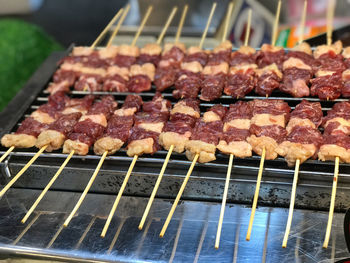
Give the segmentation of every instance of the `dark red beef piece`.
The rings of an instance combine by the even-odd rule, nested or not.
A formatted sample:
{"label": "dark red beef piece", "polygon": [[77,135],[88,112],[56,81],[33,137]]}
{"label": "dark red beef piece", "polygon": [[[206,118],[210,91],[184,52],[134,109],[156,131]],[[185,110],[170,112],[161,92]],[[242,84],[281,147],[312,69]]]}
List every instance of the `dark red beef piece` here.
{"label": "dark red beef piece", "polygon": [[165,124],[164,132],[172,132],[180,134],[185,134],[186,132],[190,132],[192,131],[192,127],[187,123],[179,121],[175,122],[167,122],[166,126]]}
{"label": "dark red beef piece", "polygon": [[[333,122],[329,123],[325,129],[324,130],[324,135],[332,135],[343,134],[350,135],[350,127],[348,126],[342,125],[337,121],[338,122]],[[339,129],[340,128],[342,129]]]}
{"label": "dark red beef piece", "polygon": [[99,75],[91,74],[83,74],[85,75],[81,75],[77,81],[75,82],[74,89],[80,91],[92,91],[90,92],[97,91],[101,91],[102,89],[103,78]]}
{"label": "dark red beef piece", "polygon": [[170,87],[174,85],[176,78],[178,68],[173,67],[169,67],[163,68],[158,67],[156,70],[154,83],[156,86],[157,91],[159,91],[161,92]]}
{"label": "dark red beef piece", "polygon": [[67,136],[72,132],[75,125],[79,120],[82,115],[80,112],[75,112],[77,113],[72,113],[63,115],[61,116],[55,121],[49,125],[48,129],[53,130],[55,130]]}
{"label": "dark red beef piece", "polygon": [[65,92],[56,92],[48,97],[48,102],[47,104],[51,107],[60,111],[64,109],[65,108],[67,103],[68,103],[73,99],[71,99],[67,96]]}
{"label": "dark red beef piece", "polygon": [[330,135],[326,134],[323,136],[323,143],[326,144],[330,144],[339,146],[344,148],[348,150],[350,149],[350,136],[347,136],[349,135],[339,133],[339,134],[334,135]]}
{"label": "dark red beef piece", "polygon": [[344,60],[344,64],[348,70],[350,67],[350,58],[348,58]]}
{"label": "dark red beef piece", "polygon": [[342,78],[341,74],[335,73],[334,74],[320,77],[317,77],[311,80],[311,96],[318,96],[320,99],[325,100],[327,99],[332,100],[336,99],[340,97],[343,86]]}
{"label": "dark red beef piece", "polygon": [[151,88],[151,81],[147,75],[135,75],[130,78],[128,84],[128,91],[131,92],[140,93],[144,91],[149,91]]}
{"label": "dark red beef piece", "polygon": [[317,72],[317,70],[332,71],[334,71],[340,74],[346,69],[346,67],[343,61],[343,57],[340,53],[338,55],[333,52],[329,52],[322,55],[318,58],[315,60],[314,71]]}
{"label": "dark red beef piece", "polygon": [[260,69],[271,64],[275,63],[281,71],[283,64],[283,63],[285,60],[285,51],[283,50],[279,50],[281,51],[272,52],[268,52],[258,51],[256,54],[256,63]]}
{"label": "dark red beef piece", "polygon": [[96,98],[92,95],[87,95],[82,98],[78,98],[70,99],[68,100],[65,106],[66,108],[69,107],[77,107],[84,111],[88,111],[91,107],[95,99]]}
{"label": "dark red beef piece", "polygon": [[162,97],[161,93],[157,92],[152,99],[152,101],[144,102],[142,108],[144,112],[162,112],[163,108],[163,104],[165,100],[165,104],[167,109],[167,110],[166,114],[170,114],[167,112],[170,111],[171,107],[171,102],[168,100],[166,100]]}
{"label": "dark red beef piece", "polygon": [[269,71],[271,72],[266,72],[262,74],[262,75],[258,77],[257,84],[255,88],[255,92],[260,95],[262,96],[266,96],[266,95],[270,96],[274,90],[279,88],[281,80],[277,75],[275,72],[273,72]]}
{"label": "dark red beef piece", "polygon": [[237,103],[233,104],[231,104],[226,114],[223,119],[224,122],[228,122],[235,119],[251,119],[252,117],[252,109],[250,104],[246,102],[242,101],[238,101]]}
{"label": "dark red beef piece", "polygon": [[[283,77],[282,82],[279,88],[281,91],[290,94],[295,97],[300,97],[309,96],[310,91],[309,90],[308,86],[310,82],[310,80],[313,75],[311,71],[294,67],[293,68],[289,68],[283,71]],[[301,80],[305,83],[306,87],[298,87],[293,85],[293,82],[297,80]]]}
{"label": "dark red beef piece", "polygon": [[175,90],[173,91],[173,95],[176,99],[185,98],[197,98],[200,90],[202,81],[200,75],[196,73],[186,71],[183,74],[188,76],[185,78],[177,79],[175,83]]}
{"label": "dark red beef piece", "polygon": [[147,131],[139,127],[136,127],[134,126],[131,131],[131,134],[128,140],[128,144],[130,144],[132,141],[145,139],[150,138],[154,139],[153,140],[153,152],[152,154],[161,149],[161,147],[158,142],[159,134],[155,132],[149,131]]}
{"label": "dark red beef piece", "polygon": [[[74,127],[73,131],[75,131],[71,134],[76,133],[84,134],[86,137],[90,137],[91,138],[93,143],[100,137],[103,135],[105,128],[105,127],[90,120],[91,119],[86,119],[86,120],[78,122]],[[71,135],[69,135],[70,140],[71,139]]]}
{"label": "dark red beef piece", "polygon": [[241,70],[234,74],[230,74],[227,76],[227,80],[225,85],[224,92],[226,95],[230,95],[234,98],[241,98],[246,97],[244,96],[248,94],[256,87],[257,83],[257,77],[253,69],[250,69],[245,71]]}
{"label": "dark red beef piece", "polygon": [[293,118],[308,119],[314,123],[316,127],[319,127],[322,122],[323,114],[321,104],[318,102],[310,102],[304,99],[301,103],[298,104],[292,112],[290,116]]}
{"label": "dark red beef piece", "polygon": [[184,52],[179,48],[175,46],[173,46],[166,54],[162,55],[162,60],[172,60],[179,63],[182,62],[185,56]]}
{"label": "dark red beef piece", "polygon": [[300,51],[288,51],[285,55],[285,60],[287,60],[292,57],[295,58],[297,58],[301,60],[306,64],[313,68],[315,65],[315,60],[313,56],[304,52]]}
{"label": "dark red beef piece", "polygon": [[183,123],[189,126],[190,127],[194,127],[195,123],[197,119],[197,118],[191,116],[186,114],[178,113],[178,112],[174,114],[171,114],[170,117],[170,122],[175,123],[180,122],[178,123]]}
{"label": "dark red beef piece", "polygon": [[69,71],[60,69],[56,71],[53,76],[53,82],[58,83],[63,81],[67,81],[69,86],[73,86],[75,82],[77,77],[74,71]]}
{"label": "dark red beef piece", "polygon": [[288,141],[296,143],[307,144],[314,144],[318,149],[323,143],[323,139],[322,135],[318,129],[315,129],[308,126],[294,126],[292,130],[288,135],[286,139]]}
{"label": "dark red beef piece", "polygon": [[222,74],[212,75],[205,75],[203,76],[201,94],[200,99],[206,101],[212,101],[221,97],[223,90],[225,85],[226,79],[225,75],[221,73]]}
{"label": "dark red beef piece", "polygon": [[113,76],[109,76],[105,78],[102,89],[103,91],[118,92],[127,92],[128,90],[128,83],[124,78],[117,74]]}
{"label": "dark red beef piece", "polygon": [[260,137],[264,136],[272,138],[278,143],[280,143],[284,141],[287,135],[287,133],[286,129],[278,125],[274,125],[258,126],[254,124],[253,123],[250,127],[250,133],[255,136]]}
{"label": "dark red beef piece", "polygon": [[249,130],[245,129],[240,129],[233,127],[229,127],[227,131],[224,132],[221,139],[229,143],[233,141],[245,141],[248,136],[250,136],[250,134]]}
{"label": "dark red beef piece", "polygon": [[218,104],[215,105],[208,109],[208,111],[212,111],[218,115],[221,119],[223,119],[228,109],[229,108],[222,106],[224,105]]}
{"label": "dark red beef piece", "polygon": [[132,56],[118,55],[113,59],[113,65],[116,65],[120,67],[124,67],[129,68],[131,65],[136,64],[136,57]]}
{"label": "dark red beef piece", "polygon": [[257,114],[262,114],[266,113],[267,114],[278,115],[285,114],[287,121],[289,118],[289,114],[291,110],[290,106],[285,101],[276,99],[255,99],[254,101],[250,101],[249,103],[251,107],[253,116]]}
{"label": "dark red beef piece", "polygon": [[78,141],[82,143],[84,143],[90,147],[93,145],[96,139],[95,139],[91,137],[85,135],[87,134],[81,133],[76,133],[74,132],[69,135],[69,139],[74,141]]}
{"label": "dark red beef piece", "polygon": [[121,116],[113,115],[108,122],[108,124],[104,137],[109,136],[113,138],[119,139],[124,142],[126,142],[130,135],[131,129],[134,123],[133,116]]}
{"label": "dark red beef piece", "polygon": [[160,60],[160,55],[154,55],[144,54],[140,54],[140,55],[137,59],[137,64],[142,65],[147,63],[151,63],[155,65],[156,66],[157,66]]}
{"label": "dark red beef piece", "polygon": [[192,62],[196,61],[200,63],[203,68],[207,63],[208,57],[208,55],[204,52],[197,52],[186,56],[183,61],[184,62]]}
{"label": "dark red beef piece", "polygon": [[212,144],[217,145],[222,134],[223,125],[221,121],[205,122],[198,120],[193,130],[192,131],[191,140],[200,140],[204,142]]}
{"label": "dark red beef piece", "polygon": [[112,114],[117,106],[117,104],[115,101],[113,96],[109,95],[107,96],[103,96],[100,101],[94,103],[88,112],[88,114],[92,115],[93,114],[103,114],[107,119],[107,121]]}
{"label": "dark red beef piece", "polygon": [[200,111],[199,107],[200,101],[198,99],[192,98],[184,98],[186,99],[181,100],[185,102],[185,105],[192,108],[196,111],[200,113]]}
{"label": "dark red beef piece", "polygon": [[350,96],[350,81],[348,81],[344,83],[342,89],[342,97],[349,98]]}
{"label": "dark red beef piece", "polygon": [[15,133],[18,134],[24,134],[31,135],[35,137],[38,137],[41,132],[47,129],[49,125],[47,124],[36,121],[35,119],[31,117],[27,117],[21,124]]}
{"label": "dark red beef piece", "polygon": [[349,101],[345,101],[343,102],[339,102],[335,104],[334,105],[331,110],[330,109],[327,113],[327,115],[324,119],[324,124],[329,120],[339,117],[344,119],[346,120],[350,120],[350,103]]}
{"label": "dark red beef piece", "polygon": [[134,108],[134,106],[137,110],[138,112],[141,108],[141,107],[143,104],[142,98],[138,95],[128,95],[125,99],[124,103],[122,107],[123,108],[125,109],[130,108]]}
{"label": "dark red beef piece", "polygon": [[165,122],[167,121],[169,116],[168,113],[156,112],[140,112],[135,114],[135,126],[136,126],[142,123],[154,123]]}
{"label": "dark red beef piece", "polygon": [[230,66],[236,66],[242,64],[255,64],[256,60],[255,62],[256,59],[254,54],[245,54],[238,51],[236,51],[231,53],[230,64]]}
{"label": "dark red beef piece", "polygon": [[223,50],[216,53],[212,53],[209,55],[207,65],[216,65],[220,64],[224,62],[229,64],[230,62],[231,54],[231,50]]}

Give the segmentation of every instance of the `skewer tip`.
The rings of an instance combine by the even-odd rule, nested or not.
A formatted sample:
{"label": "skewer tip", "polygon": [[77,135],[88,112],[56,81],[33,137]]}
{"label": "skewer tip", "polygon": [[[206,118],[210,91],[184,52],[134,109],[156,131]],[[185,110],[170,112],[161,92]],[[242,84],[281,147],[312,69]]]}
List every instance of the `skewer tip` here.
{"label": "skewer tip", "polygon": [[138,226],[138,229],[141,230],[142,230],[143,227],[142,226]]}
{"label": "skewer tip", "polygon": [[23,219],[21,221],[22,225],[23,224],[27,221]]}
{"label": "skewer tip", "polygon": [[159,236],[161,238],[165,237],[163,236],[165,235],[161,233]]}
{"label": "skewer tip", "polygon": [[105,234],[101,234],[100,237],[103,238],[105,237]]}
{"label": "skewer tip", "polygon": [[246,241],[250,241],[250,237],[246,237]]}
{"label": "skewer tip", "polygon": [[218,250],[219,246],[216,246],[215,244],[215,249]]}

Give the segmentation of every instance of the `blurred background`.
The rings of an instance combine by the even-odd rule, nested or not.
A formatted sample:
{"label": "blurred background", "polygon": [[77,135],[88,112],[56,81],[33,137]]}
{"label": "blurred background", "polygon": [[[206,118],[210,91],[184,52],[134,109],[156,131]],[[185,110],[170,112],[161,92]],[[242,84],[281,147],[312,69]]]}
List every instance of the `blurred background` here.
{"label": "blurred background", "polygon": [[[156,40],[174,5],[178,6],[178,11],[167,33],[165,41],[171,41],[175,34],[184,4],[188,4],[189,8],[182,34],[181,41],[189,45],[198,45],[199,39],[205,26],[213,1],[209,0],[179,0],[175,1],[157,0],[34,0],[0,0],[0,63],[0,110],[28,79],[47,56],[53,51],[66,49],[73,43],[77,45],[90,45],[119,9],[129,3],[131,8],[117,36],[114,40],[114,44],[125,44],[130,43],[141,20],[149,5],[153,5],[154,9],[137,43],[139,46]],[[229,37],[235,46],[241,46],[245,33],[248,8],[252,8],[253,12],[251,28],[250,45],[254,47],[260,47],[263,43],[270,42],[273,23],[278,1],[274,0],[235,0],[234,10],[230,19],[230,33]],[[298,39],[299,27],[304,0],[283,0],[280,18],[279,34],[277,45],[288,47],[293,47]],[[304,38],[313,45],[325,43],[326,17],[328,0],[308,0],[306,25]],[[350,45],[350,0],[337,0],[335,10],[333,40],[341,39],[345,45]],[[218,4],[204,45],[207,49],[219,43],[229,0],[219,0]]]}

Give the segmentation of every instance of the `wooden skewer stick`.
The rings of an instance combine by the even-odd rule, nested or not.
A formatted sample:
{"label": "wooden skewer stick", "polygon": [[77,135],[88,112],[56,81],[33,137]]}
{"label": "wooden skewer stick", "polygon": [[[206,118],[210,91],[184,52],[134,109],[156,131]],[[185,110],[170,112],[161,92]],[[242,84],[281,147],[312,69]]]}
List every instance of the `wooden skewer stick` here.
{"label": "wooden skewer stick", "polygon": [[43,146],[30,160],[12,179],[0,192],[0,198],[4,195],[9,188],[19,179],[22,175],[32,164],[41,154],[47,147],[48,146]]}
{"label": "wooden skewer stick", "polygon": [[332,38],[333,24],[333,20],[335,8],[335,4],[334,0],[330,0],[328,5],[327,12],[327,44],[328,46],[332,44]]}
{"label": "wooden skewer stick", "polygon": [[73,217],[79,208],[87,194],[93,183],[107,155],[107,152],[104,152],[94,172],[82,194],[79,199],[74,208],[67,218],[64,223],[64,227],[67,227]]}
{"label": "wooden skewer stick", "polygon": [[119,31],[119,30],[127,15],[130,9],[130,4],[128,4],[125,9],[114,30],[112,34],[109,39],[108,44],[107,42],[107,47],[110,47],[113,41],[113,40]]}
{"label": "wooden skewer stick", "polygon": [[174,7],[172,10],[172,11],[161,33],[158,38],[156,43],[159,45],[162,41],[168,28],[172,21],[177,11],[177,7]]}
{"label": "wooden skewer stick", "polygon": [[288,218],[285,233],[283,240],[282,247],[286,249],[289,234],[293,216],[293,212],[294,208],[296,191],[297,184],[299,171],[300,161],[300,159],[297,159],[295,165],[294,177],[293,182],[292,188],[291,199],[290,204]]}
{"label": "wooden skewer stick", "polygon": [[250,33],[251,27],[251,22],[252,10],[251,7],[248,11],[247,25],[246,28],[244,46],[248,46],[249,42]]}
{"label": "wooden skewer stick", "polygon": [[42,192],[36,200],[32,206],[28,211],[24,217],[21,221],[21,223],[25,223],[26,221],[35,209],[46,193],[58,177],[69,161],[73,155],[74,153],[74,149],[67,157],[56,173],[53,177],[49,182]]}
{"label": "wooden skewer stick", "polygon": [[303,41],[305,28],[305,24],[307,11],[307,0],[305,0],[304,3],[303,11],[301,19],[300,26],[299,39],[298,44],[301,44]]}
{"label": "wooden skewer stick", "polygon": [[215,245],[215,249],[218,249],[219,247],[221,232],[224,215],[228,190],[230,178],[232,169],[232,165],[234,156],[233,154],[230,154],[229,162],[227,172],[225,183],[223,196],[219,219],[217,231]]}
{"label": "wooden skewer stick", "polygon": [[117,13],[108,24],[96,39],[90,47],[91,49],[95,48],[95,47],[100,41],[104,36],[110,28],[119,17],[122,13],[124,9],[122,9],[124,8],[120,9]]}
{"label": "wooden skewer stick", "polygon": [[126,186],[134,167],[136,162],[138,158],[138,155],[134,155],[133,161],[132,161],[130,165],[127,173],[125,177],[121,187],[116,198],[108,217],[101,234],[101,237],[104,238],[109,227],[111,221],[114,215],[120,200]]}
{"label": "wooden skewer stick", "polygon": [[168,163],[172,153],[173,149],[174,149],[174,145],[171,145],[169,149],[165,160],[161,169],[160,173],[156,182],[153,190],[151,195],[144,212],[141,220],[138,227],[139,230],[143,230],[142,229],[147,217],[153,202],[158,189],[163,176]]}
{"label": "wooden skewer stick", "polygon": [[252,208],[249,223],[246,238],[247,241],[251,240],[250,239],[253,223],[256,209],[259,193],[262,176],[263,173],[264,163],[266,152],[266,148],[264,147],[262,152],[261,157],[259,169],[256,186],[255,192],[253,200]]}
{"label": "wooden skewer stick", "polygon": [[188,171],[181,187],[173,204],[165,222],[159,236],[162,237],[163,237],[169,224],[175,210],[180,199],[188,181],[190,176],[197,161],[199,157],[199,156],[198,152],[194,157],[194,158]]}
{"label": "wooden skewer stick", "polygon": [[217,3],[215,1],[212,6],[211,11],[209,15],[205,29],[202,35],[201,40],[199,46],[200,50],[201,49],[204,43],[204,41],[206,37],[211,21],[216,8]]}
{"label": "wooden skewer stick", "polygon": [[138,38],[140,35],[150,15],[152,11],[153,7],[154,6],[149,6],[143,19],[133,40],[131,44],[131,46],[135,46],[136,43]]}
{"label": "wooden skewer stick", "polygon": [[15,147],[13,146],[12,146],[1,156],[0,161],[0,163],[13,151]]}
{"label": "wooden skewer stick", "polygon": [[277,7],[275,19],[273,29],[271,41],[271,45],[273,45],[274,46],[276,42],[277,38],[278,28],[280,13],[281,5],[281,0],[278,1],[278,5]]}
{"label": "wooden skewer stick", "polygon": [[234,7],[233,2],[230,2],[228,6],[228,10],[227,11],[225,24],[222,40],[223,43],[227,38],[228,31],[230,19],[232,13],[233,5]]}
{"label": "wooden skewer stick", "polygon": [[327,248],[328,246],[331,231],[333,216],[335,203],[336,191],[338,179],[339,169],[339,159],[338,155],[335,159],[335,164],[333,181],[332,192],[330,205],[328,221],[326,230],[325,239],[323,244],[323,248]]}
{"label": "wooden skewer stick", "polygon": [[184,23],[187,13],[188,9],[188,5],[186,4],[184,7],[181,18],[179,24],[175,39],[175,43],[178,43],[181,35],[182,30]]}

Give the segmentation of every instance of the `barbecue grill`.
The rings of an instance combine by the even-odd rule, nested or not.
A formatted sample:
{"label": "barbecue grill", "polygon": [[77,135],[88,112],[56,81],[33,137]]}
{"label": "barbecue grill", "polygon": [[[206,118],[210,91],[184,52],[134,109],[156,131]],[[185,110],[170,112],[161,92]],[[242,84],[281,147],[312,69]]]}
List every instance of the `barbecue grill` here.
{"label": "barbecue grill", "polygon": [[[267,207],[258,209],[250,243],[243,243],[245,231],[239,232],[240,225],[245,229],[248,222],[250,209],[243,206],[251,204],[255,189],[256,178],[259,167],[260,157],[256,155],[245,159],[235,158],[227,200],[228,205],[223,228],[223,236],[221,252],[214,252],[214,234],[217,223],[229,156],[217,153],[217,160],[211,163],[197,164],[192,174],[182,197],[185,201],[177,210],[164,239],[157,239],[162,224],[171,205],[169,201],[175,198],[190,164],[184,154],[173,153],[166,170],[145,228],[142,232],[137,229],[137,224],[152,190],[167,152],[162,150],[152,155],[144,155],[139,158],[112,223],[110,231],[105,239],[100,240],[99,234],[114,198],[119,189],[132,158],[126,155],[126,151],[122,149],[115,154],[107,157],[79,213],[68,228],[58,234],[57,239],[48,247],[61,225],[88,181],[101,157],[96,155],[92,151],[86,156],[73,156],[64,170],[34,214],[28,219],[27,230],[22,236],[21,230],[26,230],[26,225],[21,225],[20,219],[67,156],[59,151],[51,153],[43,153],[17,182],[1,202],[0,213],[10,216],[0,224],[0,249],[7,253],[25,255],[31,254],[37,256],[76,260],[89,260],[96,257],[100,260],[111,260],[128,261],[131,254],[138,260],[146,260],[151,256],[147,253],[156,253],[150,260],[201,260],[202,254],[195,250],[201,242],[207,246],[203,251],[204,255],[212,256],[218,253],[226,260],[227,252],[230,248],[229,256],[235,251],[234,244],[250,246],[254,244],[263,247],[266,231],[277,231],[273,234],[279,236],[273,247],[281,256],[292,254],[293,247],[307,250],[316,248],[321,249],[327,216],[323,211],[328,211],[334,170],[334,162],[322,162],[310,159],[301,165],[300,170],[295,207],[307,210],[297,210],[293,220],[291,239],[296,239],[287,250],[279,250],[286,219],[294,170],[288,167],[284,159],[280,157],[272,161],[266,160],[258,204]],[[33,76],[28,83],[0,115],[0,136],[15,130],[23,119],[48,100],[48,94],[45,90],[56,68],[57,62],[71,51],[71,47],[65,52],[56,52],[49,57]],[[3,175],[1,179],[4,184],[23,167],[38,150],[34,148],[29,149],[15,149],[7,159],[0,165]],[[341,163],[335,208],[337,212],[344,212],[350,202],[350,165]],[[330,243],[330,249],[322,251],[315,259],[329,258],[331,253],[346,257],[346,244],[341,244],[336,248]],[[342,237],[342,214],[335,214],[332,231],[334,239]],[[303,100],[275,91],[271,98],[285,100],[292,108]],[[229,96],[223,96],[213,103],[200,103],[201,112],[216,103],[231,104],[234,100]],[[95,92],[96,95],[112,94],[121,105],[129,93],[107,92]],[[180,240],[179,231],[186,237],[183,242],[187,245],[177,243],[182,249],[181,255],[171,254],[174,244]],[[303,248],[304,241],[297,240],[304,235],[298,233],[306,230],[307,238],[317,243],[313,247]],[[323,111],[329,110],[335,102],[347,100],[339,99],[333,101],[321,101]],[[151,91],[139,94],[145,101],[151,100],[155,93],[154,86]],[[165,98],[175,103],[170,89],[162,93]],[[82,97],[89,92],[71,91],[71,97]],[[108,245],[119,231],[119,236],[115,242],[116,247]],[[86,240],[97,242],[98,248],[88,244]],[[254,96],[245,96],[244,101],[262,97]],[[230,231],[230,240],[225,240],[225,231]],[[194,245],[191,236],[201,237]],[[8,149],[1,147],[1,155]],[[314,232],[310,237],[307,227]],[[266,219],[271,223],[265,228]],[[85,242],[85,249],[79,249]],[[319,101],[316,97],[309,101]]]}

